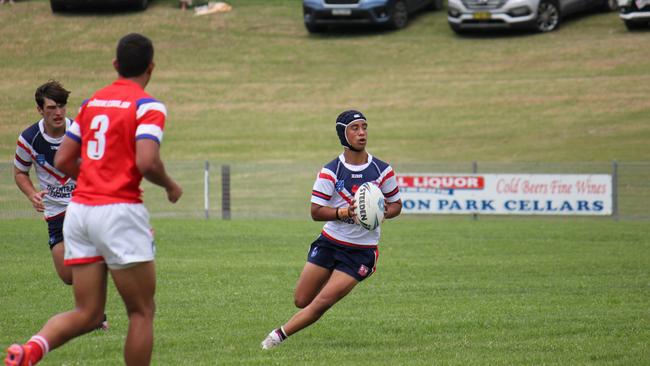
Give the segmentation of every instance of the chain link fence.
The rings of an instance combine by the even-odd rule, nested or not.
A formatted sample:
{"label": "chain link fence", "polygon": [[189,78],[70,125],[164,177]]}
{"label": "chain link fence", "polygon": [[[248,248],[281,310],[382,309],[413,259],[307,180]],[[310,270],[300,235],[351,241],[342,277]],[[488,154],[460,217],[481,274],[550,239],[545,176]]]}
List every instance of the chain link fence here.
{"label": "chain link fence", "polygon": [[[143,182],[144,200],[153,217],[197,218],[220,219],[224,218],[241,219],[288,218],[295,219],[308,218],[312,185],[322,165],[311,163],[240,163],[228,164],[210,161],[206,180],[206,161],[172,161],[166,163],[167,171],[183,186],[184,195],[176,205],[167,201],[164,190],[147,182]],[[612,218],[626,220],[650,220],[650,162],[556,163],[501,163],[479,162],[453,163],[393,163],[393,167],[399,173],[459,173],[584,174],[613,174],[616,184],[617,214]],[[0,219],[42,216],[35,212],[14,183],[12,163],[1,163],[0,168]],[[229,167],[230,177],[229,181],[230,189],[224,203],[222,166]],[[205,181],[209,182],[207,191]],[[33,170],[31,176],[36,179]]]}

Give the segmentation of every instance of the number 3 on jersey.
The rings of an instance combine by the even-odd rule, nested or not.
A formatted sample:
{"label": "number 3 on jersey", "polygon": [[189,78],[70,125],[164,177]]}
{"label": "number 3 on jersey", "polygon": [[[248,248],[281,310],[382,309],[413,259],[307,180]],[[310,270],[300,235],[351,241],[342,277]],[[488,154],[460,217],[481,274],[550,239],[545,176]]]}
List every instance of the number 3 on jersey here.
{"label": "number 3 on jersey", "polygon": [[105,134],[109,126],[109,119],[107,115],[96,115],[92,120],[90,125],[90,129],[94,132],[94,139],[88,141],[87,148],[87,155],[89,159],[96,160],[100,160],[103,156],[105,151],[106,143],[106,138]]}

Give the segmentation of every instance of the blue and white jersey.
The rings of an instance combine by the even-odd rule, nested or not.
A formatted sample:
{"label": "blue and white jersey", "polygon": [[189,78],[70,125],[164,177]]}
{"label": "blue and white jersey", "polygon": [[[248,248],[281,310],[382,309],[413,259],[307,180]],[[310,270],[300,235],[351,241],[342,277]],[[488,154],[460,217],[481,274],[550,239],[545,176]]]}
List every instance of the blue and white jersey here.
{"label": "blue and white jersey", "polygon": [[[343,154],[324,166],[319,173],[313,187],[311,202],[323,206],[327,206],[335,208],[349,207],[359,186],[367,182],[378,184],[388,203],[400,200],[400,194],[394,171],[390,165],[368,154],[368,163],[361,165],[346,164]],[[369,231],[354,223],[353,219],[342,219],[344,220],[329,221],[323,226],[322,235],[332,241],[338,244],[355,247],[376,247],[380,237],[380,227]]]}
{"label": "blue and white jersey", "polygon": [[[51,219],[65,212],[67,206],[71,197],[71,192],[76,188],[76,182],[59,171],[54,166],[54,158],[55,154],[63,140],[65,134],[58,138],[54,138],[47,135],[44,128],[44,122],[42,118],[40,121],[32,125],[23,131],[18,138],[14,162],[15,167],[19,170],[28,173],[33,163],[35,163],[35,168],[39,182],[40,190],[47,190],[48,193],[44,196],[43,201],[45,209],[44,214],[46,220]],[[66,129],[70,127],[72,120],[66,118]]]}

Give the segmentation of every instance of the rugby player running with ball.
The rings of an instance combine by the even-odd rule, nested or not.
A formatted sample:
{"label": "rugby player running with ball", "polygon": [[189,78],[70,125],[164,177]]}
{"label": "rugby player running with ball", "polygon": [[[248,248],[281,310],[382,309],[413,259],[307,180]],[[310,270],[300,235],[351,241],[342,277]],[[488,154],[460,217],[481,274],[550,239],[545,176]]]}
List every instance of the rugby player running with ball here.
{"label": "rugby player running with ball", "polygon": [[290,336],[314,323],[330,308],[352,291],[355,286],[375,272],[378,256],[378,244],[380,236],[380,227],[369,231],[358,225],[355,219],[356,204],[353,197],[358,188],[367,181],[378,185],[385,197],[385,218],[394,218],[400,214],[402,206],[397,182],[394,171],[389,164],[378,159],[366,151],[368,135],[366,118],[360,111],[349,110],[340,114],[336,121],[336,131],[344,149],[343,153],[323,167],[319,173],[313,187],[311,201],[311,215],[314,221],[326,221],[319,237],[311,244],[306,263],[296,285],[294,300],[296,306],[301,309],[283,325],[271,331],[261,344],[263,349],[270,349],[277,346]]}

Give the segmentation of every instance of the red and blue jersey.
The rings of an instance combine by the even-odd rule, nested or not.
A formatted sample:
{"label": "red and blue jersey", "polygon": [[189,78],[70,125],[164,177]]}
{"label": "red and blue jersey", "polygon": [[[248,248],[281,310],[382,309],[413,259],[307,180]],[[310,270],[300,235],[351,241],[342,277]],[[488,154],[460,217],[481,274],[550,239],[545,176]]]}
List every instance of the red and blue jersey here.
{"label": "red and blue jersey", "polygon": [[[346,163],[343,154],[324,166],[319,173],[313,187],[311,202],[319,205],[337,208],[342,207],[348,207],[351,203],[358,188],[368,181],[378,185],[388,202],[395,202],[401,199],[394,171],[390,165],[368,154],[368,163],[361,165],[353,165]],[[376,247],[380,237],[380,228],[369,231],[354,223],[352,219],[345,220],[329,221],[324,225],[322,232],[323,236],[333,242],[342,245],[356,247]]]}
{"label": "red and blue jersey", "polygon": [[134,82],[126,79],[118,79],[112,84],[98,91],[82,104],[78,116],[67,132],[67,136],[81,144],[81,163],[76,189],[73,193],[72,201],[88,205],[103,205],[115,203],[142,203],[140,185],[142,175],[136,166],[135,155],[136,140],[148,138],[161,144],[167,111],[163,104],[146,93],[142,87]]}

